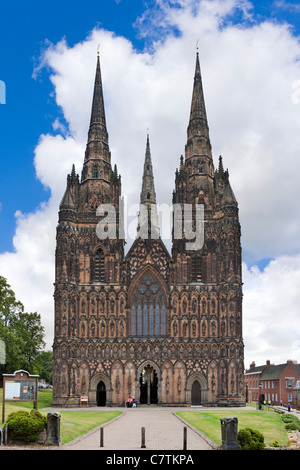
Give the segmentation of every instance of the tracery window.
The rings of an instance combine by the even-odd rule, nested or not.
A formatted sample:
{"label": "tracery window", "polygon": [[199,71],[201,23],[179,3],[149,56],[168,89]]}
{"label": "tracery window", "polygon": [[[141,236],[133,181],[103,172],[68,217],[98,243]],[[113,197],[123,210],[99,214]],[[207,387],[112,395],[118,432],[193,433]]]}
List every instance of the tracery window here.
{"label": "tracery window", "polygon": [[131,310],[131,336],[166,336],[166,300],[165,295],[158,281],[152,273],[146,273],[140,280],[137,285],[133,296]]}

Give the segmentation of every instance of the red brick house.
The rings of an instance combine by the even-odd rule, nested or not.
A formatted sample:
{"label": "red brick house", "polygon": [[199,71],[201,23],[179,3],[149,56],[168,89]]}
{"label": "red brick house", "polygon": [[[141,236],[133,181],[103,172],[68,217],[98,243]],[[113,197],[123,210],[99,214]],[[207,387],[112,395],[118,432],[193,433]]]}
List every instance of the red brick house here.
{"label": "red brick house", "polygon": [[254,361],[251,364],[249,370],[246,369],[245,376],[246,402],[259,402],[259,398],[260,388],[259,389],[260,379],[261,375],[266,368],[266,367],[270,366],[270,361],[267,361],[265,365],[260,366],[256,366]]}
{"label": "red brick house", "polygon": [[295,387],[294,386],[293,393],[293,406],[298,409],[300,409],[300,380],[298,380]]}
{"label": "red brick house", "polygon": [[265,365],[256,367],[254,362],[252,363],[249,369],[245,373],[245,381],[247,401],[259,402],[259,401],[268,403],[270,402],[275,405],[281,405],[279,404],[297,406],[293,401],[293,391],[297,382],[300,378],[300,365],[289,359],[286,363],[272,366],[268,360]]}

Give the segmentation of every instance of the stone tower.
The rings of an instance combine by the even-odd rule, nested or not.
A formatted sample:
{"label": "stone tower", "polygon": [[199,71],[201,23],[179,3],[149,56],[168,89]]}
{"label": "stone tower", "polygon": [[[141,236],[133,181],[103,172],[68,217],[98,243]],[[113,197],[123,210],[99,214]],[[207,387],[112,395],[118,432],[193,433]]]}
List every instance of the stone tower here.
{"label": "stone tower", "polygon": [[[203,91],[198,51],[185,153],[175,174],[175,188],[173,192],[174,220],[172,251],[171,256],[160,237],[149,135],[147,136],[143,178],[141,184],[140,207],[136,239],[125,256],[122,236],[121,187],[121,180],[116,167],[112,169],[105,115],[100,64],[98,55],[90,125],[83,168],[80,181],[74,167],[67,179],[67,187],[60,206],[57,234],[55,297],[55,335],[53,349],[53,406],[79,406],[82,396],[87,396],[89,406],[123,405],[129,396],[135,396],[138,404],[186,405],[199,404],[210,406],[241,405],[245,403],[243,381],[242,297],[240,229],[237,201],[230,185],[228,170],[224,171],[221,156],[217,170],[214,169]],[[111,205],[115,217],[108,219],[99,210],[102,204]],[[203,236],[200,244],[197,236],[199,214],[204,215]],[[102,232],[115,233],[111,238],[99,237],[99,220]],[[186,225],[177,223],[182,216],[192,229],[191,233],[186,231]]]}

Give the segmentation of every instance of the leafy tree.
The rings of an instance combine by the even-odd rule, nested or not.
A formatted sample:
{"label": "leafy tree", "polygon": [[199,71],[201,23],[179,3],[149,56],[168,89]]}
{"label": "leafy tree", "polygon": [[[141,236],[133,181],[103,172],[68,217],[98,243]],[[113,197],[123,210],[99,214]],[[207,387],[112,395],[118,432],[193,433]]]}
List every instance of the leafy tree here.
{"label": "leafy tree", "polygon": [[41,379],[45,379],[46,383],[51,384],[52,384],[52,360],[53,356],[52,351],[44,351],[40,354],[41,366],[40,377]]}
{"label": "leafy tree", "polygon": [[13,291],[9,285],[6,279],[0,276],[0,338],[5,344],[6,365],[0,364],[0,376],[4,373],[12,373],[16,370],[22,369],[27,370],[32,374],[38,374],[40,367],[40,351],[45,346],[44,339],[44,329],[41,323],[41,316],[37,313],[25,313],[23,304],[17,300]]}
{"label": "leafy tree", "polygon": [[2,323],[4,327],[9,327],[9,326],[13,327],[17,318],[18,318],[18,314],[24,310],[24,308],[21,302],[17,301],[14,293],[4,277],[0,276],[0,323]]}
{"label": "leafy tree", "polygon": [[37,313],[28,313],[22,312],[19,316],[19,322],[17,322],[16,327],[18,335],[21,340],[22,344],[23,360],[25,370],[29,370],[33,373],[38,373],[40,369],[40,353],[41,349],[45,346],[44,337],[44,329],[41,323],[41,316]]}

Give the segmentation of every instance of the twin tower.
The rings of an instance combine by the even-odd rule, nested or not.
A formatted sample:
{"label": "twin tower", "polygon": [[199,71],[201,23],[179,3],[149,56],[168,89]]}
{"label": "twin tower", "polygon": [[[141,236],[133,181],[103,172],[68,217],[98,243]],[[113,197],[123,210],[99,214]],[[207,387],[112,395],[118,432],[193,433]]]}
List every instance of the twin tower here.
{"label": "twin tower", "polygon": [[[140,203],[141,208],[136,238],[126,256],[124,252],[125,241],[120,229],[122,225],[121,180],[116,167],[112,168],[104,104],[100,62],[98,53],[89,133],[81,176],[77,175],[73,166],[60,206],[57,230],[55,294],[55,334],[53,348],[53,406],[75,407],[87,402],[89,406],[121,406],[130,397],[135,397],[137,404],[180,406],[200,405],[211,406],[240,406],[245,404],[243,376],[244,370],[244,346],[242,336],[242,295],[240,227],[237,202],[230,184],[228,171],[224,170],[221,156],[216,170],[213,162],[198,53],[197,51],[192,99],[185,152],[175,173],[175,186],[173,192],[174,218],[175,228],[178,214],[188,214],[191,229],[197,242],[197,230],[202,230],[202,244],[195,243],[182,232],[182,236],[176,236],[174,227],[172,233],[172,253],[170,254],[160,238],[149,136],[147,140]],[[100,207],[113,208],[114,218],[109,219]],[[99,236],[101,229],[107,236]],[[151,227],[152,234],[144,227]]]}

